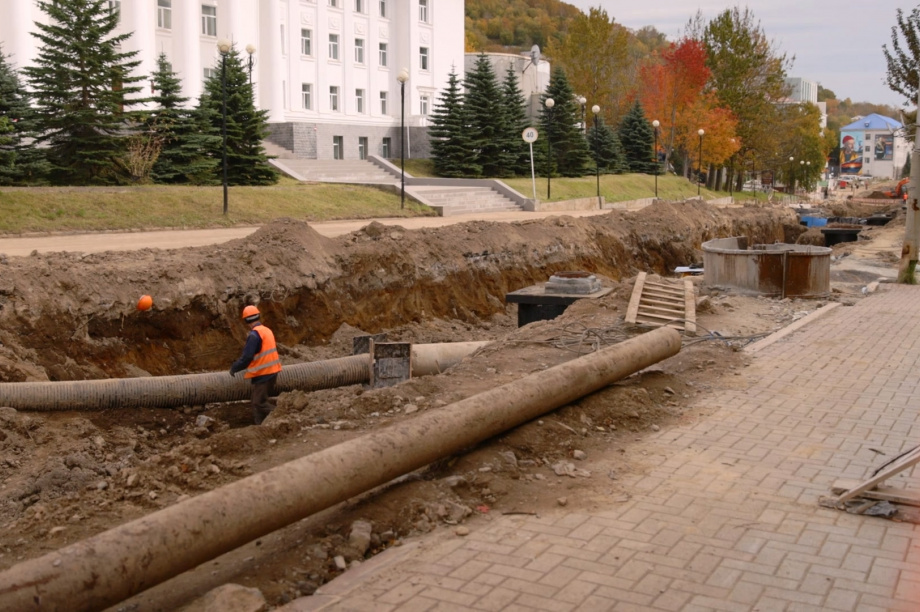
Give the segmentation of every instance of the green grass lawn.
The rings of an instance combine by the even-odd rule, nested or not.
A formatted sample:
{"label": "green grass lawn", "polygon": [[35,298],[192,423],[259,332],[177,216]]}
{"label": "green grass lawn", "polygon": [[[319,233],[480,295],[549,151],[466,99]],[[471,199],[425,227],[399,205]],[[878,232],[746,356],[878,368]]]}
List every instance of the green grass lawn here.
{"label": "green grass lawn", "polygon": [[[302,184],[284,177],[277,185],[264,187],[229,187],[228,214],[223,216],[223,187],[157,186],[117,187],[21,187],[0,189],[0,234],[16,234],[36,232],[84,232],[108,230],[146,230],[162,228],[203,228],[261,224],[280,216],[310,221],[433,215],[433,211],[408,199],[401,210],[398,190],[352,185],[325,183]],[[600,175],[600,191],[609,203],[654,196],[655,180],[652,175]],[[595,176],[576,178],[552,178],[550,202],[596,196],[597,189]],[[673,176],[658,176],[658,194],[663,199],[682,199],[697,195],[697,187],[685,179]],[[433,175],[431,160],[406,160],[406,173],[420,177]],[[501,179],[527,197],[533,197],[533,185],[530,178]],[[546,200],[546,178],[536,177],[536,192],[539,199]],[[700,193],[706,198],[727,196],[727,192],[711,192],[703,188]]]}

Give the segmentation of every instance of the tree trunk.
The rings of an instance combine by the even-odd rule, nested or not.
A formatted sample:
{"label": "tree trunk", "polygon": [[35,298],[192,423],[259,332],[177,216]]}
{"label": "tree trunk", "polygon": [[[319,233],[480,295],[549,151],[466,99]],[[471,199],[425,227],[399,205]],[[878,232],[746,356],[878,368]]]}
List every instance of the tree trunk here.
{"label": "tree trunk", "polygon": [[[898,278],[898,282],[904,284],[916,284],[915,271],[918,259],[918,244],[920,244],[920,216],[918,206],[918,196],[920,196],[920,138],[915,138],[914,146],[911,159],[911,178],[909,183],[908,198],[906,202],[906,218],[905,237],[902,249]],[[918,107],[920,107],[920,93],[918,93]]]}

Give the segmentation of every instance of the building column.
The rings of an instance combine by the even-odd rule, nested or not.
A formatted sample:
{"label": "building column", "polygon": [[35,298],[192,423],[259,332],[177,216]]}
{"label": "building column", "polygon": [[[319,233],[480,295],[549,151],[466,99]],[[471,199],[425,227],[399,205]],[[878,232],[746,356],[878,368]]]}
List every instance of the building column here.
{"label": "building column", "polygon": [[[200,2],[196,0],[173,0],[173,6],[174,28],[173,32],[174,40],[174,57],[170,58],[174,70],[181,79],[183,97],[189,98],[187,105],[192,108],[196,105],[203,90],[203,78],[202,47],[200,34],[201,22]],[[218,53],[215,48],[212,55]]]}
{"label": "building column", "polygon": [[144,76],[145,80],[139,83],[146,88],[142,95],[149,95],[151,76],[156,69],[156,60],[157,54],[155,42],[156,14],[156,0],[136,0],[132,2],[122,2],[121,9],[122,29],[132,33],[125,43],[126,51],[138,51],[135,59],[141,63],[135,68],[135,74]]}
{"label": "building column", "polygon": [[[281,50],[280,31],[281,20],[278,0],[262,0],[259,5],[259,46],[260,60],[258,64],[258,76],[259,98],[262,102],[262,107],[268,111],[268,122],[284,122],[284,91],[283,82],[285,78],[284,63]],[[291,84],[287,83],[289,92]]]}
{"label": "building column", "polygon": [[1,40],[5,41],[1,52],[12,56],[9,61],[15,69],[19,70],[33,64],[37,53],[39,41],[29,33],[37,30],[34,24],[35,18],[33,14],[34,2],[30,0],[5,3],[4,7],[6,15],[0,28]]}

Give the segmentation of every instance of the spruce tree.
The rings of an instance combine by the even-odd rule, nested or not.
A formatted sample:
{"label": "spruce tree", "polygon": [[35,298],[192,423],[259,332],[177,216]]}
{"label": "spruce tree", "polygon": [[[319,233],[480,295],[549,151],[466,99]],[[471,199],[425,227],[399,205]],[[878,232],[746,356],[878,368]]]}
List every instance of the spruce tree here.
{"label": "spruce tree", "polygon": [[529,145],[523,141],[522,134],[525,128],[529,127],[530,122],[526,110],[526,99],[520,89],[516,72],[510,64],[501,87],[502,105],[506,115],[505,122],[506,126],[505,147],[509,154],[509,159],[513,173],[519,175],[530,175],[530,168]]}
{"label": "spruce tree", "polygon": [[6,133],[0,148],[0,185],[35,184],[43,181],[49,169],[42,149],[34,145],[35,131],[35,117],[28,95],[22,87],[18,75],[0,50],[0,118],[6,119]]}
{"label": "spruce tree", "polygon": [[501,93],[495,74],[490,62],[484,54],[480,54],[475,63],[473,70],[466,74],[465,85],[464,107],[471,141],[478,154],[477,163],[482,166],[482,175],[489,177],[501,177],[513,175],[513,158],[506,149],[504,137],[507,131]]}
{"label": "spruce tree", "polygon": [[622,174],[628,171],[628,165],[617,133],[606,124],[601,117],[598,117],[596,125],[592,125],[589,129],[588,139],[592,158],[597,161],[601,173]]}
{"label": "spruce tree", "polygon": [[213,184],[217,182],[216,177],[220,159],[207,153],[220,147],[222,134],[207,121],[203,120],[201,112],[183,108],[188,99],[180,96],[181,83],[167,61],[165,53],[158,57],[157,69],[152,76],[154,91],[152,102],[157,106],[148,116],[147,123],[149,131],[161,141],[161,151],[152,171],[152,177],[158,183],[173,183]]}
{"label": "spruce tree", "polygon": [[[205,91],[199,102],[199,109],[216,133],[222,135],[223,118],[222,109],[224,94],[222,87],[222,71],[225,67],[226,93],[226,128],[228,185],[265,185],[277,183],[278,173],[269,163],[262,142],[267,133],[267,111],[256,109],[253,100],[253,89],[235,44],[224,57],[218,58],[215,73],[205,84]],[[222,174],[222,137],[208,147],[208,154],[219,161],[214,176],[220,181]]]}
{"label": "spruce tree", "polygon": [[48,17],[49,24],[36,22],[34,35],[41,43],[35,65],[24,69],[36,102],[36,124],[39,142],[47,144],[47,156],[51,166],[52,182],[67,184],[105,184],[124,180],[118,165],[118,157],[124,153],[127,136],[139,118],[129,107],[145,101],[135,96],[142,90],[137,84],[147,77],[132,73],[140,62],[132,59],[138,52],[121,52],[121,46],[132,34],[113,35],[118,22],[118,11],[110,8],[107,0],[38,0],[37,5]]}
{"label": "spruce tree", "polygon": [[653,148],[654,144],[654,129],[646,117],[638,99],[623,118],[618,131],[619,138],[622,144],[628,166],[629,172],[638,173],[654,174],[656,165]]}
{"label": "spruce tree", "polygon": [[435,172],[440,177],[476,177],[481,175],[482,167],[476,162],[477,152],[473,150],[464,118],[463,95],[461,91],[460,80],[453,68],[448,77],[447,88],[435,104],[430,119],[429,135]]}
{"label": "spruce tree", "polygon": [[[574,93],[563,70],[557,67],[553,72],[549,86],[542,97],[541,130],[544,144],[541,148],[545,154],[551,147],[552,155],[551,165],[554,171],[563,176],[572,177],[583,176],[593,169],[586,139],[580,127],[581,119],[580,110],[575,100]],[[554,104],[553,109],[547,109],[545,103],[548,98],[553,98]]]}

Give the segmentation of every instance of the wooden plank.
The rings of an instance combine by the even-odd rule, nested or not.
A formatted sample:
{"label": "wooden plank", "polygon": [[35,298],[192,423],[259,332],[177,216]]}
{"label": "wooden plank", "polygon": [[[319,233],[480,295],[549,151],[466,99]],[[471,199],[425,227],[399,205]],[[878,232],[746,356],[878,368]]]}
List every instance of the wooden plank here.
{"label": "wooden plank", "polygon": [[638,314],[641,316],[667,321],[674,320],[683,321],[681,316],[674,317],[676,316],[655,315],[657,314],[642,312]]}
{"label": "wooden plank", "polygon": [[905,469],[914,465],[920,462],[920,447],[910,452],[893,464],[888,467],[872,478],[862,482],[859,486],[853,488],[839,496],[836,501],[840,504],[848,500],[858,496]]}
{"label": "wooden plank", "polygon": [[679,308],[683,308],[683,303],[678,301],[672,300],[667,301],[659,300],[647,299],[644,294],[641,299],[641,304],[655,304],[672,307]]}
{"label": "wooden plank", "polygon": [[[914,506],[920,506],[920,492],[915,492],[904,489],[889,487],[878,486],[875,488],[864,491],[859,495],[861,497]],[[830,491],[837,496],[859,486],[859,481],[842,479],[835,482]]]}
{"label": "wooden plank", "polygon": [[684,310],[677,307],[677,305],[671,308],[666,308],[659,306],[649,305],[642,303],[644,304],[640,304],[640,313],[650,311],[667,313],[676,315],[679,318],[684,318]]}
{"label": "wooden plank", "polygon": [[685,330],[690,333],[696,333],[695,291],[694,283],[689,279],[684,281],[685,297],[684,296],[685,317]]}
{"label": "wooden plank", "polygon": [[641,296],[645,282],[647,276],[645,272],[640,272],[637,277],[634,287],[627,310],[625,321],[631,324],[635,324]]}
{"label": "wooden plank", "polygon": [[658,285],[657,286],[651,283],[646,283],[644,291],[649,292],[659,292],[663,294],[670,295],[682,298],[684,294],[683,288],[678,289],[678,288],[664,286]]}

